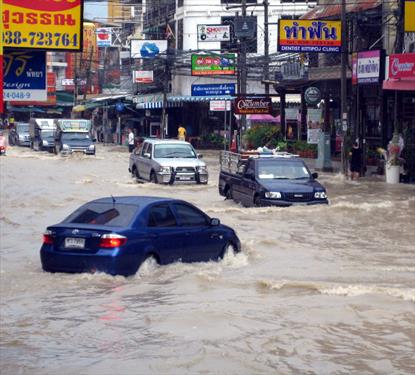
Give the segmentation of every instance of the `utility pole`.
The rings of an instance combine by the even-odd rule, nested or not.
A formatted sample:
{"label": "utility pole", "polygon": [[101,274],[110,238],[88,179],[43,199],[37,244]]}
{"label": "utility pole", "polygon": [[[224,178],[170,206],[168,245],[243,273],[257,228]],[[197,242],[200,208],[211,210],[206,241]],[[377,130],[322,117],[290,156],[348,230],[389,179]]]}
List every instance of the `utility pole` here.
{"label": "utility pole", "polygon": [[[246,43],[246,38],[241,36],[240,43],[240,65],[239,67],[241,71],[240,78],[240,90],[238,94],[242,95],[246,95],[247,85],[247,60],[246,56],[247,52]],[[241,115],[240,130],[240,136],[239,149],[242,142],[242,134],[246,129],[246,115]],[[242,0],[241,4],[242,10],[242,17],[246,17],[247,5],[246,0]]]}
{"label": "utility pole", "polygon": [[347,70],[348,44],[346,38],[347,38],[346,27],[346,0],[342,0],[341,5],[341,72],[341,120],[343,132],[343,137],[341,155],[341,159],[342,169],[343,175],[347,176],[347,142],[346,141],[348,137],[349,127],[348,121],[347,106],[347,76],[346,74]]}
{"label": "utility pole", "polygon": [[264,0],[263,2],[264,10],[264,54],[265,60],[263,69],[263,73],[265,82],[265,92],[266,96],[268,96],[270,92],[269,83],[266,81],[269,81],[269,34],[268,25],[269,27],[268,20],[268,10],[269,2],[268,0]]}

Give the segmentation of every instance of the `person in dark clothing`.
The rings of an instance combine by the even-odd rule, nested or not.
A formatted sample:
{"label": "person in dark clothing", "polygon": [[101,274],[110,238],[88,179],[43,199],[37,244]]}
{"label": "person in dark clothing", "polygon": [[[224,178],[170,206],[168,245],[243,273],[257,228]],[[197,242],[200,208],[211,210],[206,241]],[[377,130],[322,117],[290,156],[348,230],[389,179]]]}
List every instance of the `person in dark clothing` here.
{"label": "person in dark clothing", "polygon": [[362,164],[362,151],[359,147],[359,146],[358,142],[354,142],[353,145],[351,152],[349,153],[350,157],[350,166],[351,178],[352,180],[356,180],[359,178]]}

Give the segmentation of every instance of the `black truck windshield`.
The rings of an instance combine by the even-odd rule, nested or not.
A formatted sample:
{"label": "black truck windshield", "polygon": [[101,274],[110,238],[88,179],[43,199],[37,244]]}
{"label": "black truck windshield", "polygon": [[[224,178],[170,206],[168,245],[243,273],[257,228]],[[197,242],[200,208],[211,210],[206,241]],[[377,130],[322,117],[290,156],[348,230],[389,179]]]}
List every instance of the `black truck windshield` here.
{"label": "black truck windshield", "polygon": [[69,133],[63,133],[62,136],[62,141],[73,141],[89,139],[89,137],[88,133],[83,133],[71,132]]}
{"label": "black truck windshield", "polygon": [[306,179],[310,178],[310,174],[304,164],[300,161],[276,161],[264,161],[258,163],[258,178],[263,180],[278,179]]}

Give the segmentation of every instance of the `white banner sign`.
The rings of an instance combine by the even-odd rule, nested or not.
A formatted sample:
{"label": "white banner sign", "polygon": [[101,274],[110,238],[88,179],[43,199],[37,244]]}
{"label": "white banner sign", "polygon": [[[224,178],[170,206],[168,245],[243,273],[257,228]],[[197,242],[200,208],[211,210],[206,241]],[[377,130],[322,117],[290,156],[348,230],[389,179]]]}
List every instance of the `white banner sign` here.
{"label": "white banner sign", "polygon": [[230,41],[230,25],[197,25],[198,42],[215,42]]}
{"label": "white banner sign", "polygon": [[99,28],[96,30],[97,42],[97,46],[100,47],[108,47],[112,45],[112,28]]}
{"label": "white banner sign", "polygon": [[210,111],[229,111],[231,108],[231,101],[219,100],[213,100],[211,101],[210,102]]}
{"label": "white banner sign", "polygon": [[314,108],[307,108],[307,143],[312,144],[318,144],[318,142],[321,130],[322,113],[322,109]]}
{"label": "white banner sign", "polygon": [[145,40],[131,39],[131,58],[153,58],[167,51],[167,40]]}
{"label": "white banner sign", "polygon": [[153,71],[133,71],[133,77],[134,83],[152,83],[153,81]]}

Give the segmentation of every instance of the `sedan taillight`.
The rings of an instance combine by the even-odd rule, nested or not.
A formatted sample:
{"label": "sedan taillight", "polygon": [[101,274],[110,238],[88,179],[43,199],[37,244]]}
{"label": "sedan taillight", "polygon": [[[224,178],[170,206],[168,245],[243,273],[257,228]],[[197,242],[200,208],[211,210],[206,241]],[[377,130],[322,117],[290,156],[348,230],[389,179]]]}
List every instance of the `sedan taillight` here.
{"label": "sedan taillight", "polygon": [[119,247],[123,245],[127,242],[127,238],[124,236],[116,234],[105,234],[101,236],[99,247],[104,248],[112,248]]}
{"label": "sedan taillight", "polygon": [[46,230],[43,235],[43,244],[53,245],[54,239],[52,231],[48,230]]}

